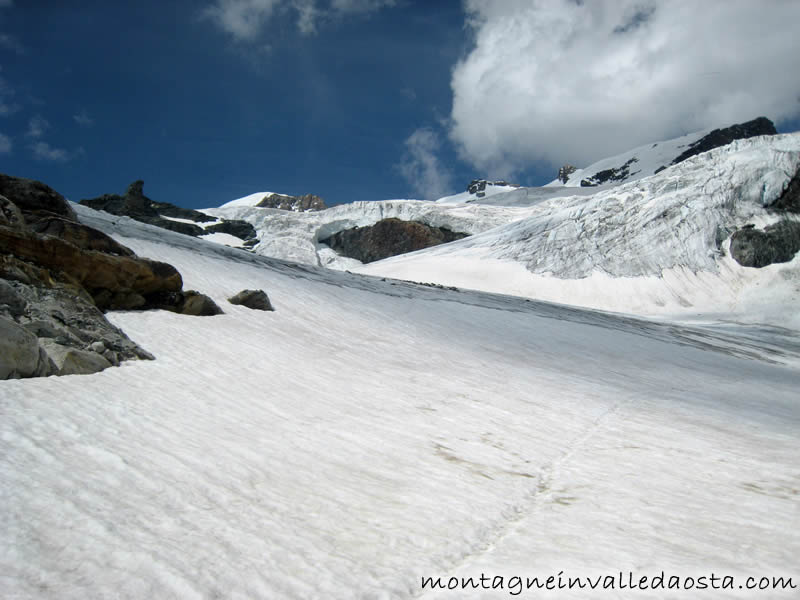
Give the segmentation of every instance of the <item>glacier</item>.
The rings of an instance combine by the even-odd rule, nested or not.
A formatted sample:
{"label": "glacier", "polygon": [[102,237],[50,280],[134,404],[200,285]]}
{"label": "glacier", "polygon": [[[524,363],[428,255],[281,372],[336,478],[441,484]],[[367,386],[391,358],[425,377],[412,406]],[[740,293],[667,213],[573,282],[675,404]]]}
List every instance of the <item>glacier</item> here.
{"label": "glacier", "polygon": [[[5,598],[175,598],[308,599],[499,598],[509,591],[422,589],[423,578],[593,576],[621,571],[686,576],[781,576],[797,578],[800,423],[800,348],[794,336],[775,328],[664,323],[483,292],[445,289],[348,273],[264,257],[75,206],[82,221],[109,234],[138,253],[176,265],[188,286],[209,294],[227,313],[212,318],[188,317],[162,311],[109,313],[109,318],[157,357],[90,375],[0,382],[0,587]],[[228,304],[225,299],[245,287],[267,290],[277,311],[268,314]],[[528,590],[521,597],[586,598],[581,590]],[[749,598],[753,591],[703,592],[709,598]],[[763,591],[764,597],[793,597],[797,589]],[[630,597],[625,591],[595,592],[605,598]],[[642,598],[664,598],[664,591],[637,592]]]}

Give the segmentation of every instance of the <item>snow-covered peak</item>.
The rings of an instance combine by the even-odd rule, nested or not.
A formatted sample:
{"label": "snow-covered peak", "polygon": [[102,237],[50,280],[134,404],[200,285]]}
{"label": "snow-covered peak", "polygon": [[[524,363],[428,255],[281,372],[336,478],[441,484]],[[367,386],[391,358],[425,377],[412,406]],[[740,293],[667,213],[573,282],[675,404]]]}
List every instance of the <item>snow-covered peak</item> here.
{"label": "snow-covered peak", "polygon": [[763,116],[753,120],[721,129],[709,129],[698,131],[668,140],[649,143],[617,155],[602,159],[580,170],[565,164],[560,171],[558,177],[546,186],[592,187],[610,184],[615,185],[644,178],[655,174],[694,155],[725,145],[737,139],[744,139],[761,135],[773,135],[777,133],[772,122]]}
{"label": "snow-covered peak", "polygon": [[285,194],[278,194],[273,192],[266,191],[254,193],[237,199],[232,200],[221,205],[219,208],[236,207],[254,207],[265,198],[274,194],[280,196],[289,197]]}

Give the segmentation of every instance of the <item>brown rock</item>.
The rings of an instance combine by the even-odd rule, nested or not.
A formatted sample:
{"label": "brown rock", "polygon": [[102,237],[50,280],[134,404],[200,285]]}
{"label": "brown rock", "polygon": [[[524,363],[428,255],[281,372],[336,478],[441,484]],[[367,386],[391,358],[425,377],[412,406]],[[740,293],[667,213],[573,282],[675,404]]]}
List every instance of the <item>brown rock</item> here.
{"label": "brown rock", "polygon": [[24,216],[28,224],[50,216],[59,216],[71,221],[77,221],[76,215],[65,198],[48,186],[41,182],[0,174],[0,194],[17,205]]}

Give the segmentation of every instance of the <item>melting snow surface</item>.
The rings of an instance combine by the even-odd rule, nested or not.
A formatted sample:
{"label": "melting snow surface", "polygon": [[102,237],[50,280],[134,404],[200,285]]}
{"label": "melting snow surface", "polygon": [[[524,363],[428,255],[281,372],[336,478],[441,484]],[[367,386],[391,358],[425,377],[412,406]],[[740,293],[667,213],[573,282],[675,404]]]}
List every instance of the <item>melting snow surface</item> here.
{"label": "melting snow surface", "polygon": [[[109,313],[111,320],[157,357],[93,375],[0,382],[0,587],[4,598],[210,598],[271,599],[506,598],[509,591],[423,591],[422,577],[585,576],[631,570],[638,574],[791,576],[799,583],[800,404],[797,340],[778,329],[685,327],[477,292],[451,291],[280,262],[77,207],[80,217],[143,255],[175,265],[188,287],[209,294],[227,313],[216,317],[188,317],[161,311]],[[243,288],[264,288],[277,310],[268,314],[228,304],[225,299]],[[630,592],[530,591],[519,597],[629,598]],[[707,590],[703,598],[795,597],[796,593]],[[666,598],[662,592],[637,592],[636,598]]]}

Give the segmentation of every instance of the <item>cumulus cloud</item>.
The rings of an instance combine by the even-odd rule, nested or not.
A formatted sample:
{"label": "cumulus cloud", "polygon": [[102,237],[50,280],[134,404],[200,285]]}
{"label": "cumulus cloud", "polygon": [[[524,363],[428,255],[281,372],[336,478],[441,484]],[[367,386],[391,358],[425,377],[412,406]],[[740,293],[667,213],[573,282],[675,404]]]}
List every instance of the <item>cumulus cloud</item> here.
{"label": "cumulus cloud", "polygon": [[0,47],[8,49],[18,54],[25,54],[25,49],[23,45],[13,36],[5,33],[0,33]]}
{"label": "cumulus cloud", "polygon": [[5,79],[0,76],[0,116],[8,116],[13,114],[20,110],[20,106],[11,100],[15,93],[14,89],[9,85]]}
{"label": "cumulus cloud", "polygon": [[36,115],[29,120],[28,132],[25,134],[29,137],[34,138],[41,138],[47,129],[49,129],[50,125],[48,121],[39,115]]}
{"label": "cumulus cloud", "polygon": [[11,153],[13,145],[10,137],[1,133],[0,134],[0,154],[7,154]]}
{"label": "cumulus cloud", "polygon": [[79,126],[84,127],[91,127],[94,123],[94,119],[91,118],[85,109],[74,115],[73,114],[73,119]]}
{"label": "cumulus cloud", "polygon": [[47,142],[39,141],[31,145],[31,149],[35,158],[38,160],[44,160],[58,162],[65,162],[71,159],[72,155],[67,150],[50,146]]}
{"label": "cumulus cloud", "polygon": [[490,176],[507,177],[542,159],[556,166],[566,162],[582,165],[654,140],[665,139],[696,130],[739,122],[763,115],[779,121],[800,115],[800,79],[795,76],[800,70],[795,23],[800,22],[800,2],[776,0],[757,2],[746,0],[595,0],[465,0],[468,26],[476,38],[473,50],[455,66],[452,76],[453,101],[450,136],[463,158]]}
{"label": "cumulus cloud", "polygon": [[405,141],[406,150],[402,161],[398,166],[399,171],[408,182],[417,197],[425,199],[436,199],[444,196],[452,191],[452,175],[442,164],[437,155],[441,148],[441,142],[435,132],[428,128],[420,128],[413,132]]}
{"label": "cumulus cloud", "polygon": [[330,0],[326,2],[318,0],[215,0],[203,12],[204,17],[208,18],[224,31],[240,42],[250,42],[256,40],[264,28],[276,12],[295,12],[298,30],[304,34],[315,34],[320,23],[348,15],[370,13],[395,4],[396,0]]}

